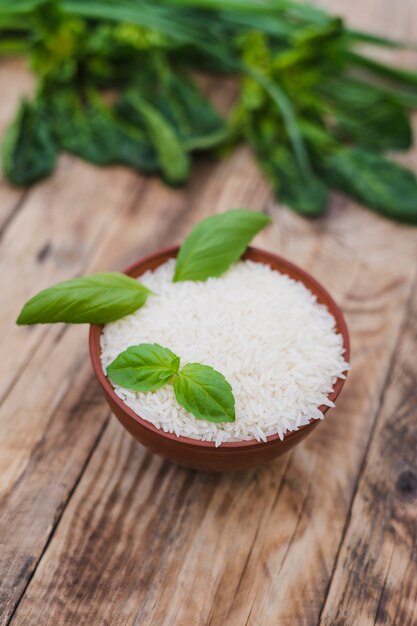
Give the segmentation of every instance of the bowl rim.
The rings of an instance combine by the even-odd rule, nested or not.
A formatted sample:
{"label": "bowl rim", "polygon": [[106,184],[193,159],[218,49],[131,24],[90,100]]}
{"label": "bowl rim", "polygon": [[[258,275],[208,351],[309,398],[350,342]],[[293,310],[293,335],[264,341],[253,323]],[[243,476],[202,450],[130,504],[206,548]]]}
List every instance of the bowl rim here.
{"label": "bowl rim", "polygon": [[[227,448],[236,449],[257,446],[263,446],[277,440],[281,443],[297,435],[304,430],[314,427],[320,421],[320,418],[311,418],[307,424],[301,426],[296,430],[286,432],[281,440],[278,434],[269,435],[265,441],[254,439],[230,442],[223,442],[220,447],[216,447],[214,441],[203,441],[171,433],[165,432],[137,414],[118,397],[109,380],[102,370],[100,355],[100,339],[104,325],[90,325],[89,336],[89,349],[92,366],[95,374],[104,391],[121,410],[140,425],[160,436],[193,447],[202,448],[211,448],[218,450]],[[272,262],[280,266],[279,272],[286,273],[287,269],[298,278],[309,290],[311,285],[320,294],[325,305],[336,321],[337,328],[343,339],[345,361],[349,364],[350,354],[350,343],[348,329],[342,311],[322,284],[317,281],[312,275],[295,264],[280,256],[268,251],[249,246],[240,259],[250,258],[254,256],[259,258],[254,262]],[[142,267],[150,262],[161,259],[161,264],[170,258],[175,258],[181,246],[176,245],[164,248],[140,258],[123,270],[124,274],[137,278],[148,269],[138,272]],[[346,379],[338,378],[331,392],[327,396],[333,403],[340,394]],[[324,415],[330,407],[322,404],[319,409]]]}

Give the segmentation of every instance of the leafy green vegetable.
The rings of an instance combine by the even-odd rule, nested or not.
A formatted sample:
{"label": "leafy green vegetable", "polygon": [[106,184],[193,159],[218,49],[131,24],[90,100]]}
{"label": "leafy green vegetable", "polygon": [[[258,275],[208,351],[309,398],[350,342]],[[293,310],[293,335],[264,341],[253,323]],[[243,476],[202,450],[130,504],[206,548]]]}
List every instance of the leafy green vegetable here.
{"label": "leafy green vegetable", "polygon": [[327,156],[323,161],[324,175],[331,185],[345,191],[365,204],[373,208],[380,213],[402,221],[417,223],[417,178],[412,172],[388,160],[376,153],[360,148],[342,148]]}
{"label": "leafy green vegetable", "polygon": [[214,145],[215,146],[227,136],[227,131],[225,123],[207,99],[201,93],[194,83],[182,75],[171,73],[166,92],[155,101],[156,105],[167,118],[171,120],[187,150],[194,150],[207,149]]}
{"label": "leafy green vegetable", "polygon": [[410,71],[396,68],[392,66],[384,64],[376,60],[353,51],[348,51],[348,59],[355,65],[366,68],[374,73],[378,76],[386,77],[395,83],[417,87],[417,72]]}
{"label": "leafy green vegetable", "polygon": [[287,203],[302,214],[311,217],[321,215],[325,210],[328,196],[327,187],[315,172],[308,172],[302,171],[290,145],[284,141],[278,142],[275,138],[282,132],[279,123],[274,118],[265,117],[261,119],[252,120],[251,128],[247,130],[247,137],[255,152],[260,166],[270,180],[275,192],[282,202]]}
{"label": "leafy green vegetable", "polygon": [[174,282],[189,280],[205,280],[209,277],[219,276],[227,270],[231,264],[239,259],[254,236],[272,220],[262,213],[239,209],[230,211],[209,217],[197,224],[183,243],[177,257],[174,278]]}
{"label": "leafy green vegetable", "polygon": [[319,178],[315,176],[310,176],[301,183],[300,182],[303,178],[298,165],[291,150],[284,145],[276,147],[270,155],[263,153],[259,158],[261,167],[271,180],[277,195],[281,201],[290,205],[303,215],[311,217],[323,215],[326,207],[328,196],[327,188]]}
{"label": "leafy green vegetable", "polygon": [[51,173],[55,166],[57,154],[57,148],[49,125],[46,119],[43,104],[38,100],[31,102],[23,100],[16,118],[6,133],[3,146],[3,166],[6,177],[13,183],[17,185],[29,185]]}
{"label": "leafy green vegetable", "polygon": [[156,151],[163,176],[170,184],[178,184],[184,182],[188,175],[189,171],[189,160],[186,151],[179,138],[175,130],[170,124],[155,107],[147,102],[137,94],[132,92],[126,97],[131,107],[134,107],[136,113],[141,120],[144,129],[149,141]]}
{"label": "leafy green vegetable", "polygon": [[[412,143],[409,108],[417,108],[417,73],[385,64],[364,53],[362,45],[393,48],[416,48],[411,44],[349,29],[342,21],[323,10],[292,0],[171,0],[123,0],[123,4],[109,0],[0,0],[0,54],[23,49],[38,78],[37,97],[23,106],[7,138],[3,161],[6,178],[18,184],[28,184],[47,175],[53,169],[57,151],[66,150],[96,164],[122,163],[146,173],[158,173],[167,183],[177,185],[188,179],[192,152],[232,146],[243,140],[249,143],[279,198],[305,216],[321,215],[336,177],[323,165],[340,147],[378,152],[407,149]],[[240,78],[240,87],[228,122],[216,113],[208,97],[202,94],[193,75],[193,70],[227,74]],[[409,196],[400,212],[393,194],[385,193],[382,201],[377,177],[368,177],[369,192],[358,192],[359,183],[343,183],[344,192],[380,208],[388,216],[409,215],[415,197]],[[305,125],[317,126],[326,137],[319,145],[305,134]],[[384,174],[393,178],[385,183],[396,189],[400,177],[398,167],[384,165]],[[404,176],[409,194],[413,191],[412,176]]]}
{"label": "leafy green vegetable", "polygon": [[153,173],[159,171],[159,165],[156,153],[143,132],[138,128],[130,125],[125,121],[119,118],[105,106],[97,94],[89,94],[89,98],[83,103],[75,90],[68,88],[62,88],[50,94],[50,117],[52,121],[52,127],[57,141],[62,150],[72,153],[98,165],[104,165],[116,163],[123,163],[147,173]]}
{"label": "leafy green vegetable", "polygon": [[222,374],[210,367],[196,363],[192,363],[185,366],[181,369],[173,384],[176,398],[179,404],[199,419],[207,420],[213,422],[233,422],[235,418],[235,402],[231,387]]}
{"label": "leafy green vegetable", "polygon": [[76,323],[105,324],[125,316],[143,306],[146,301],[150,291],[136,280],[123,274],[115,273],[99,273],[87,277],[77,278],[63,282],[42,291],[29,300],[23,308],[17,320],[18,325],[28,325],[40,323],[53,323],[57,322]]}
{"label": "leafy green vegetable", "polygon": [[124,93],[117,104],[117,111],[133,125],[143,127],[143,115],[136,99],[138,93],[156,108],[175,131],[185,149],[189,151],[209,148],[227,137],[229,132],[223,120],[218,114],[192,81],[184,75],[167,70],[166,66],[160,67],[160,63],[154,65],[151,82],[147,74],[139,75],[135,81],[135,87],[130,91]]}
{"label": "leafy green vegetable", "polygon": [[300,132],[292,105],[287,96],[278,84],[275,84],[261,74],[251,70],[251,75],[256,79],[259,84],[263,86],[279,109],[285,124],[288,137],[292,144],[296,160],[297,158],[299,169],[303,174],[308,176],[311,172],[310,165],[306,149]]}
{"label": "leafy green vegetable", "polygon": [[395,95],[356,80],[346,78],[342,80],[329,80],[321,88],[329,101],[325,112],[334,118],[337,136],[342,139],[347,138],[362,146],[376,150],[398,149],[403,150],[408,149],[412,144],[412,132],[407,110]]}
{"label": "leafy green vegetable", "polygon": [[139,391],[153,391],[160,388],[169,382],[178,372],[180,359],[168,349],[163,347],[158,344],[143,344],[132,346],[117,356],[117,357],[107,368],[107,375],[114,382],[128,389]]}

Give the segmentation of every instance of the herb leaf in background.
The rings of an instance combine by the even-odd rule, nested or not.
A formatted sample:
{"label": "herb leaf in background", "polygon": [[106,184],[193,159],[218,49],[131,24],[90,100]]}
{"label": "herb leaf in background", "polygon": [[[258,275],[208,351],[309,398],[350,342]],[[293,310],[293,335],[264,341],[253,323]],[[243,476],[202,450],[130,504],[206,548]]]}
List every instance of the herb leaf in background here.
{"label": "herb leaf in background", "polygon": [[395,94],[387,92],[382,89],[351,78],[346,77],[342,80],[330,79],[322,84],[321,89],[328,103],[323,102],[324,112],[333,118],[335,134],[339,139],[353,141],[362,146],[374,150],[406,150],[412,146],[412,131],[407,110],[398,99]]}
{"label": "herb leaf in background", "polygon": [[57,155],[57,147],[48,121],[45,116],[44,106],[40,100],[36,99],[31,102],[25,100],[21,102],[18,114],[12,125],[8,128],[3,145],[3,167],[6,177],[13,183],[17,185],[29,185],[43,178],[51,173],[55,167]]}
{"label": "herb leaf in background", "polygon": [[40,323],[56,323],[54,322],[101,324],[109,323],[133,312],[144,305],[150,293],[148,289],[136,280],[121,273],[98,273],[90,276],[69,280],[43,290],[28,301],[23,308],[17,320],[17,325],[30,325]]}
{"label": "herb leaf in background", "polygon": [[168,182],[172,184],[179,184],[184,182],[188,176],[190,164],[187,153],[175,130],[159,111],[151,104],[141,98],[139,94],[132,93],[128,96],[130,105],[135,111],[140,120],[141,124],[150,143],[153,147],[157,155],[163,177]]}
{"label": "herb leaf in background", "polygon": [[299,213],[308,217],[315,217],[323,214],[327,205],[328,193],[326,185],[316,176],[305,178],[299,170],[299,166],[290,148],[284,144],[278,145],[269,153],[262,152],[258,157],[261,168],[270,179],[277,196],[281,201],[295,208]]}
{"label": "herb leaf in background", "polygon": [[220,140],[227,137],[230,132],[227,128],[225,122],[215,110],[208,99],[202,94],[193,81],[180,73],[172,71],[166,66],[161,68],[159,63],[153,72],[151,82],[147,74],[140,75],[136,78],[134,88],[122,94],[117,104],[117,111],[133,125],[143,127],[143,114],[137,98],[139,94],[155,107],[175,131],[178,137],[187,151],[194,151],[208,148],[218,145]]}
{"label": "herb leaf in background", "polygon": [[241,209],[236,209],[208,217],[197,224],[183,243],[177,257],[173,281],[177,282],[187,280],[194,280],[203,281],[210,277],[221,276],[232,264],[239,259],[255,235],[271,221],[269,217],[262,213]]}
{"label": "herb leaf in background", "polygon": [[128,389],[145,392],[149,391],[153,391],[162,387],[170,381],[178,372],[180,359],[168,349],[163,347],[158,344],[148,344],[144,343],[136,346],[132,346],[117,356],[117,357],[107,368],[107,375],[114,382]]}
{"label": "herb leaf in background", "polygon": [[331,185],[347,193],[361,202],[374,209],[379,213],[393,217],[400,221],[412,223],[417,223],[417,178],[411,171],[375,153],[362,148],[342,148],[326,156],[323,161],[323,169],[324,175]]}
{"label": "herb leaf in background", "polygon": [[104,165],[116,163],[123,163],[147,173],[159,172],[159,165],[155,151],[141,130],[118,118],[104,103],[98,94],[90,91],[82,101],[76,90],[65,86],[48,91],[50,105],[49,114],[54,135],[61,149],[76,155],[98,165]]}
{"label": "herb leaf in background", "polygon": [[195,363],[183,366],[173,384],[176,398],[179,404],[199,419],[207,420],[213,422],[233,422],[235,418],[235,402],[231,386],[221,373],[208,366]]}
{"label": "herb leaf in background", "polygon": [[273,117],[266,117],[261,120],[254,122],[251,128],[247,130],[247,138],[255,151],[260,167],[268,177],[278,198],[293,207],[301,214],[312,217],[321,215],[326,207],[328,196],[327,185],[313,172],[306,173],[300,169],[300,165],[293,152],[290,145],[284,139],[280,141],[275,140],[281,131],[279,124]]}
{"label": "herb leaf in background", "polygon": [[[367,162],[363,170],[355,166],[356,183],[329,173],[329,153],[323,142],[318,146],[303,133],[303,125],[313,124],[348,153],[332,154],[340,171],[341,159],[358,162],[357,148],[376,153],[391,149],[404,150],[413,144],[409,109],[417,107],[417,73],[382,63],[363,51],[363,45],[393,48],[409,48],[413,45],[349,29],[342,20],[321,9],[294,1],[222,0],[124,0],[123,4],[108,0],[18,0],[0,3],[0,55],[15,50],[25,52],[38,79],[35,99],[20,110],[5,143],[3,159],[4,174],[13,183],[27,185],[49,174],[54,167],[57,151],[66,150],[96,164],[123,163],[145,173],[157,173],[169,184],[177,185],[187,180],[192,152],[232,147],[243,140],[249,144],[279,199],[307,217],[322,214],[331,188],[338,188],[389,217],[416,223],[417,198],[411,176],[398,175],[401,169],[384,161],[385,186],[396,189],[401,178],[405,185],[401,211],[393,193],[382,192],[377,176],[369,176],[370,155],[359,157]],[[227,122],[216,113],[208,97],[201,93],[193,74],[194,70],[226,74],[240,80],[238,94]],[[39,97],[44,105],[39,115]]]}

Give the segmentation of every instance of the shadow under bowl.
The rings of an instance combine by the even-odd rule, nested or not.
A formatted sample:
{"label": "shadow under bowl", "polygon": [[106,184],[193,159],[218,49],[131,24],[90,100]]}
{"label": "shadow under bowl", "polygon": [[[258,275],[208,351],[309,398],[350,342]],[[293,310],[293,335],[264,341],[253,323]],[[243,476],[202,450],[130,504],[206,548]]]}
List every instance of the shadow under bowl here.
{"label": "shadow under bowl", "polygon": [[[177,464],[198,470],[219,471],[230,471],[250,468],[269,461],[287,452],[306,437],[322,420],[314,419],[296,431],[287,432],[282,441],[277,434],[267,437],[267,442],[259,442],[255,439],[246,441],[227,442],[216,448],[214,442],[201,441],[165,432],[139,416],[118,397],[108,379],[103,372],[100,357],[100,338],[103,326],[91,325],[89,336],[89,348],[93,369],[105,395],[107,401],[116,417],[132,436],[154,453],[162,456]],[[336,320],[336,329],[343,337],[345,361],[349,361],[349,337],[347,327],[342,312],[323,286],[316,281],[311,275],[285,259],[274,254],[255,248],[249,247],[242,258],[263,263],[301,282],[315,294],[319,303],[324,304]],[[177,256],[179,247],[171,247],[145,257],[124,270],[126,274],[135,278]],[[338,379],[328,398],[334,402],[343,387],[344,379]],[[323,405],[318,408],[325,414],[329,407]]]}

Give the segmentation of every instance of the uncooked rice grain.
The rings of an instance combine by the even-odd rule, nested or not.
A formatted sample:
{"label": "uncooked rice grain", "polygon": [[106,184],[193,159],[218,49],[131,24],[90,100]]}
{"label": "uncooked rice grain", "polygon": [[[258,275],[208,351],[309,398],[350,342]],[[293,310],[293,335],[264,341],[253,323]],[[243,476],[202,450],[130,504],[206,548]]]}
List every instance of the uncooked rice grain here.
{"label": "uncooked rice grain", "polygon": [[172,386],[168,385],[154,392],[133,392],[113,383],[117,396],[137,414],[165,432],[205,441],[214,441],[217,447],[224,442],[255,439],[261,442],[276,432],[282,440],[286,432],[296,430],[312,418],[323,419],[320,405],[335,406],[327,397],[338,378],[342,378],[349,367],[345,361],[342,336],[335,330],[335,320],[326,307],[318,303],[314,294],[301,283],[263,264],[248,260],[238,262],[219,278],[211,278],[204,282],[172,282],[175,260],[169,260],[155,270],[142,275],[139,280],[154,292],[142,308],[124,318],[106,325],[101,336],[102,361],[103,371],[123,351],[130,346],[142,343],[157,343],[170,349],[180,357],[182,365],[193,362],[209,365],[223,374],[232,386],[235,399],[236,422],[218,424],[196,418],[177,403]]}

